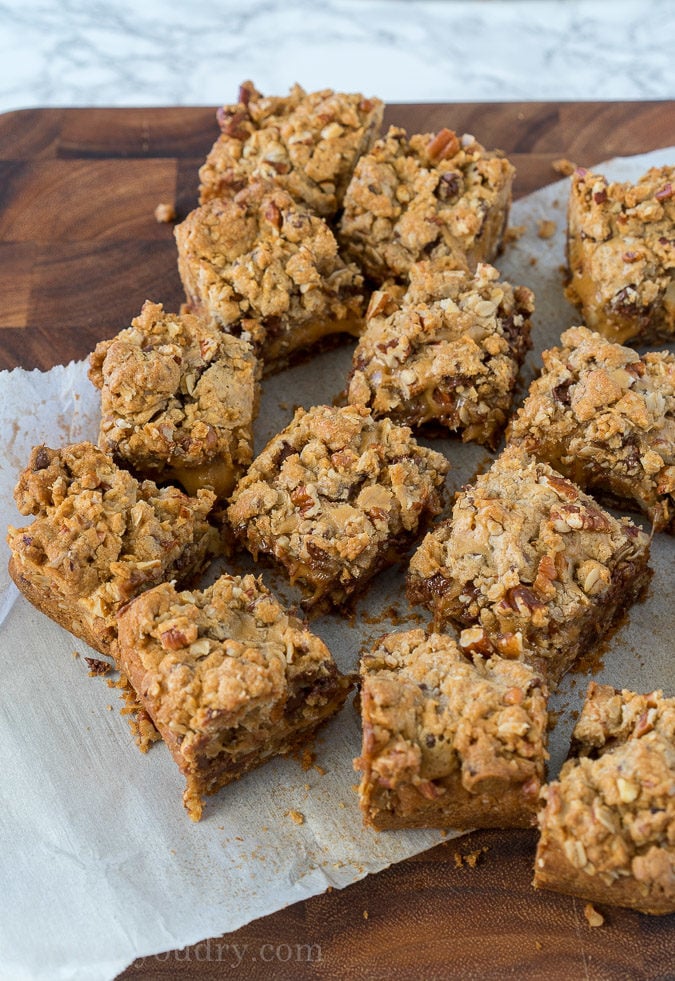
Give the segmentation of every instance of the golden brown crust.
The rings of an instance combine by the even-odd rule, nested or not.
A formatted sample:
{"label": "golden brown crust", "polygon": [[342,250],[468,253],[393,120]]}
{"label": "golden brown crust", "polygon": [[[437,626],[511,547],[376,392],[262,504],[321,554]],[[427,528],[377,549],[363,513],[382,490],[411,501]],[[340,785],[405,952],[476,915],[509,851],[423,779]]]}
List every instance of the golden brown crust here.
{"label": "golden brown crust", "polygon": [[509,212],[514,168],[500,153],[487,151],[470,136],[460,136],[449,130],[410,136],[401,128],[391,127],[388,131],[358,163],[344,199],[344,210],[340,223],[340,236],[347,256],[356,260],[370,277],[381,283],[388,279],[405,280],[412,264],[422,259],[446,255],[463,258],[472,269],[480,261],[492,262],[500,250]]}
{"label": "golden brown crust", "polygon": [[386,288],[373,294],[366,317],[366,327],[353,356],[353,368],[348,381],[347,398],[350,403],[368,405],[376,417],[389,416],[395,421],[415,427],[431,423],[461,433],[463,441],[474,441],[494,447],[507,420],[520,366],[530,345],[530,316],[534,309],[534,297],[530,290],[500,281],[496,268],[479,262],[475,275],[457,265],[455,260],[443,257],[414,264],[410,271],[410,286],[401,297]]}
{"label": "golden brown crust", "polygon": [[545,461],[586,489],[603,492],[625,507],[640,510],[649,516],[656,530],[675,530],[675,355],[668,352],[649,353],[641,357],[630,348],[613,343],[584,327],[573,327],[561,335],[561,346],[543,353],[544,371],[533,383],[527,399],[510,424],[506,439]]}
{"label": "golden brown crust", "polygon": [[220,550],[220,535],[207,521],[216,496],[205,490],[192,499],[174,487],[159,489],[150,481],[140,482],[114,464],[111,458],[89,443],[78,443],[56,450],[41,446],[33,449],[28,467],[21,473],[14,496],[21,514],[35,514],[34,523],[22,528],[9,527],[8,540],[12,554],[11,573],[25,596],[51,618],[104,653],[115,653],[116,611],[140,592],[170,577],[187,584],[200,575],[210,558]]}
{"label": "golden brown crust", "polygon": [[141,702],[168,745],[187,782],[185,802],[194,820],[201,814],[201,795],[212,793],[255,766],[306,741],[318,725],[341,708],[351,686],[351,680],[340,675],[325,644],[298,619],[283,609],[259,579],[224,575],[205,591],[178,592],[172,583],[164,583],[142,594],[119,613],[119,661],[138,692]]}
{"label": "golden brown crust", "polygon": [[376,98],[366,98],[358,93],[338,93],[329,89],[308,93],[297,83],[286,97],[263,97],[249,80],[240,87],[238,103],[221,107],[217,115],[221,133],[200,170],[200,204],[214,198],[230,198],[246,184],[259,179],[273,182],[286,191],[297,201],[323,217],[331,217],[338,211],[355,165],[360,156],[370,148],[382,122],[383,102]]}
{"label": "golden brown crust", "polygon": [[178,266],[190,309],[228,331],[252,341],[260,352],[266,372],[285,366],[291,356],[331,335],[361,331],[364,301],[362,275],[353,263],[345,263],[338,253],[337,242],[325,222],[294,202],[284,189],[258,183],[249,185],[227,201],[213,199],[191,212],[175,230],[178,253]]}
{"label": "golden brown crust", "polygon": [[568,208],[567,248],[570,280],[566,292],[567,298],[581,310],[585,324],[616,342],[648,343],[675,335],[675,167],[650,168],[636,183],[608,183],[602,175],[579,169],[572,178]]}
{"label": "golden brown crust", "polygon": [[573,756],[564,764],[559,779],[541,791],[545,806],[539,817],[541,834],[535,861],[534,885],[570,894],[597,902],[626,906],[649,914],[675,913],[675,699],[664,698],[660,690],[643,695],[590,683],[584,706],[573,735]]}
{"label": "golden brown crust", "polygon": [[298,410],[289,426],[270,441],[234,490],[227,515],[238,539],[255,555],[271,554],[306,592],[308,606],[340,603],[384,566],[394,561],[428,518],[441,510],[441,489],[448,464],[443,455],[418,445],[407,427],[396,426],[387,419],[377,422],[363,406],[319,407]]}
{"label": "golden brown crust", "polygon": [[252,428],[258,405],[260,368],[249,343],[189,314],[177,315],[165,312],[162,305],[146,301],[139,316],[113,339],[100,342],[91,355],[89,377],[101,391],[102,418],[98,445],[121,463],[152,479],[177,480],[193,495],[201,487],[209,486],[220,497],[228,496],[235,482],[252,459]]}
{"label": "golden brown crust", "polygon": [[408,594],[411,601],[428,605],[440,625],[451,621],[466,629],[459,642],[465,650],[522,658],[536,665],[552,688],[577,657],[603,637],[613,621],[643,591],[649,579],[649,537],[625,517],[620,521],[601,509],[595,501],[547,465],[533,461],[520,447],[508,446],[488,471],[458,494],[451,518],[428,533],[410,562]]}
{"label": "golden brown crust", "polygon": [[360,699],[363,728],[363,749],[355,765],[363,774],[358,794],[365,822],[379,829],[414,827],[527,827],[535,823],[539,792],[544,776],[546,755],[546,692],[533,670],[526,664],[497,657],[468,659],[448,636],[416,630],[386,635],[362,658]]}

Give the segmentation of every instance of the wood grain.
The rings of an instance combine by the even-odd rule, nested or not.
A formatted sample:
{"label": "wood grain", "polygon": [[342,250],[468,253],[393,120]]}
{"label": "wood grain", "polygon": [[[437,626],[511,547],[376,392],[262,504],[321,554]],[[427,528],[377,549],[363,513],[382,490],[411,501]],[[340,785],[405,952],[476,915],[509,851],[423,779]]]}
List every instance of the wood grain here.
{"label": "wood grain", "polygon": [[[536,893],[530,885],[535,832],[478,832],[434,849],[337,892],[318,896],[255,922],[230,935],[132,964],[122,976],[124,981],[175,978],[204,981],[230,976],[258,979],[350,978],[569,979],[663,979],[675,977],[675,924],[672,917],[651,917],[604,907],[605,925],[590,929],[581,902],[550,893]],[[0,368],[44,368],[86,356],[97,341],[125,327],[149,297],[175,310],[181,301],[172,226],[157,224],[153,212],[158,201],[173,201],[181,218],[196,204],[197,167],[218,133],[212,108],[165,108],[160,109],[32,110],[0,115]],[[588,167],[612,155],[636,153],[675,143],[675,103],[590,103],[577,104],[396,105],[387,108],[386,120],[419,132],[447,127],[474,133],[481,142],[504,149],[517,166],[516,197],[558,178],[550,164],[561,156]],[[474,869],[461,858],[473,853],[479,857]]]}

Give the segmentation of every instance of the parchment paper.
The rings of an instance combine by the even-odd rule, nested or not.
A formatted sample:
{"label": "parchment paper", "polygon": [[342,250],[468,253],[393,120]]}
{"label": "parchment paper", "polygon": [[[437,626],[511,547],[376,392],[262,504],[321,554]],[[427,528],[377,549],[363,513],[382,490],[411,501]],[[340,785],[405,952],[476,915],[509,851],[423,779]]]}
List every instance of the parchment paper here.
{"label": "parchment paper", "polygon": [[[0,550],[0,646],[1,667],[0,730],[1,803],[0,812],[0,978],[107,980],[135,959],[211,938],[331,886],[341,887],[443,840],[436,831],[374,833],[361,827],[351,760],[360,752],[359,724],[351,702],[324,731],[316,746],[318,766],[304,771],[295,759],[276,759],[209,799],[201,824],[190,823],[180,803],[184,782],[163,743],[141,756],[119,711],[118,693],[88,674],[85,646],[37,612],[17,593],[6,572],[8,550],[3,538]],[[0,421],[5,449],[0,464],[0,513],[2,526],[29,523],[13,508],[12,489],[34,443],[53,445],[97,437],[97,400],[82,362],[43,373],[18,370],[0,373]],[[556,343],[562,330],[579,320],[561,294],[567,179],[553,184],[513,206],[511,225],[526,225],[526,232],[497,263],[508,280],[530,286],[536,294],[534,343],[524,376],[527,384],[540,364],[540,351]],[[595,678],[641,691],[659,687],[675,695],[671,605],[674,540],[662,535],[653,542],[654,577],[646,603],[636,607],[594,667]],[[361,649],[382,633],[426,623],[427,617],[406,607],[402,568],[382,574],[358,603],[354,619],[331,615],[313,623],[344,670],[354,668]],[[344,347],[266,381],[256,436],[257,450],[291,418],[294,406],[329,402],[342,389],[352,351]],[[551,775],[555,775],[566,753],[573,712],[585,690],[588,675],[577,673],[567,677],[552,707],[561,713],[551,737]],[[432,443],[450,458],[449,492],[459,489],[489,457],[485,449],[445,439]],[[675,162],[675,148],[597,166],[610,177],[635,179],[651,165]],[[270,586],[291,602],[295,598],[279,577],[262,570]],[[556,234],[546,241],[536,234],[540,219],[554,219]],[[302,813],[304,824],[295,824],[289,811]],[[394,619],[381,613],[394,605]]]}

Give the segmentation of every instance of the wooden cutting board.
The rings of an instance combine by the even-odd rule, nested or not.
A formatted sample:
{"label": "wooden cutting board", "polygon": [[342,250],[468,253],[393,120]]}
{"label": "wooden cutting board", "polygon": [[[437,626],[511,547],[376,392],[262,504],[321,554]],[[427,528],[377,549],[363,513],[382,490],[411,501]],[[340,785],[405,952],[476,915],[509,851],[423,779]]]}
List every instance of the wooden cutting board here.
{"label": "wooden cutting board", "polygon": [[[675,977],[675,917],[655,917],[604,907],[604,926],[591,929],[583,913],[584,902],[548,893],[535,893],[530,884],[536,832],[477,832],[405,861],[342,891],[318,896],[255,922],[230,935],[133,964],[121,977],[139,979],[293,978],[490,979],[663,979]],[[27,110],[0,117],[0,368],[43,367],[85,357],[99,339],[113,335],[136,315],[145,299],[161,300],[168,309],[177,309],[182,297],[171,225],[156,223],[153,210],[159,202],[174,202],[180,219],[196,204],[197,169],[218,132],[212,108],[141,109]],[[516,198],[558,178],[550,164],[561,156],[587,167],[609,157],[642,152],[675,143],[675,103],[588,103],[390,105],[384,120],[417,132],[445,127],[473,133],[483,144],[504,149],[517,166]]]}

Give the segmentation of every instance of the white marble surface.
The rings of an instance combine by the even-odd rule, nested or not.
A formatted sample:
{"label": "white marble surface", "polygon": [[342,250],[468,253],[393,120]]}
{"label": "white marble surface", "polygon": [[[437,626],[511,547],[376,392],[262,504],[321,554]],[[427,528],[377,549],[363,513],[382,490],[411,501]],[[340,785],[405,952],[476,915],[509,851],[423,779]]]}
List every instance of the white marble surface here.
{"label": "white marble surface", "polygon": [[0,111],[31,106],[214,104],[231,101],[241,80],[251,77],[264,93],[283,94],[295,80],[309,89],[327,86],[379,95],[388,101],[474,101],[582,99],[654,99],[675,97],[675,3],[671,0],[247,0],[243,2],[195,0],[0,0]]}

